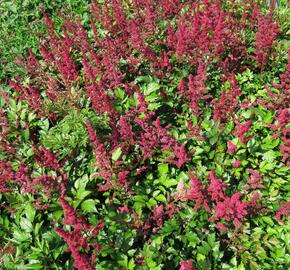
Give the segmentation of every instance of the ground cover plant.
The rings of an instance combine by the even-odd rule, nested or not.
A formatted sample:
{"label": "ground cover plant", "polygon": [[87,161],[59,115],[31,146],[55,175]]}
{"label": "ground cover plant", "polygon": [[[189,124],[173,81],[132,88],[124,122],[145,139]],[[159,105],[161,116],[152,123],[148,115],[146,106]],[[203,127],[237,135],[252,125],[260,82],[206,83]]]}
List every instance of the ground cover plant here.
{"label": "ground cover plant", "polygon": [[290,84],[289,9],[287,1],[171,0],[113,0],[109,1],[93,1],[86,12],[88,20],[83,20],[83,14],[67,9],[53,16],[44,7],[39,10],[45,26],[39,35],[39,46],[28,50],[14,62],[22,72],[8,73],[0,90],[0,192],[1,207],[0,228],[0,264],[3,269],[138,269],[177,269],[182,270],[205,269],[288,269],[290,265],[290,108]]}
{"label": "ground cover plant", "polygon": [[0,19],[0,63],[1,67],[0,72],[0,82],[6,83],[11,77],[15,77],[23,72],[15,63],[15,58],[24,53],[29,47],[33,52],[37,53],[38,43],[39,37],[38,33],[43,33],[45,28],[42,19],[43,16],[41,10],[44,9],[47,14],[56,20],[56,26],[58,22],[58,15],[60,11],[68,11],[81,16],[82,23],[84,24],[89,23],[88,0],[68,0],[64,1],[58,0],[51,1],[47,0],[1,0],[0,5],[0,10],[1,14]]}

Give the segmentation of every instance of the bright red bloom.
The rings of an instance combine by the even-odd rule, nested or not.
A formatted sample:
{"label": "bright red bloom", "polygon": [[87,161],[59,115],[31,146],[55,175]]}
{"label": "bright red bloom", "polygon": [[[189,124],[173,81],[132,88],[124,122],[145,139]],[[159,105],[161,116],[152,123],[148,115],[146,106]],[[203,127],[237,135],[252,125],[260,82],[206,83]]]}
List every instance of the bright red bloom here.
{"label": "bright red bloom", "polygon": [[237,123],[237,131],[236,133],[238,137],[242,143],[246,143],[246,141],[250,138],[249,136],[245,137],[245,132],[246,134],[249,130],[252,123],[252,120],[249,120],[243,123]]}
{"label": "bright red bloom", "polygon": [[276,214],[276,219],[281,222],[282,222],[282,216],[289,217],[290,217],[290,201],[282,203],[281,202],[281,207],[277,209]]}
{"label": "bright red bloom", "polygon": [[67,242],[70,251],[74,260],[74,266],[79,270],[93,270],[91,258],[86,254],[81,252],[79,248],[83,248],[87,250],[89,249],[86,239],[83,235],[82,237],[81,231],[78,227],[71,232],[67,232],[60,228],[55,228],[56,232]]}
{"label": "bright red bloom", "polygon": [[241,225],[241,221],[245,218],[248,212],[247,209],[247,203],[240,200],[240,199],[242,195],[241,193],[236,193],[230,197],[225,198],[223,201],[218,201],[215,206],[214,208],[215,214],[209,219],[210,221],[219,220],[223,220],[229,222],[233,222],[236,227],[238,227]]}
{"label": "bright red bloom", "polygon": [[228,148],[227,153],[235,153],[237,150],[237,146],[230,141],[228,143]]}
{"label": "bright red bloom", "polygon": [[189,261],[184,261],[180,262],[180,266],[179,270],[195,270],[195,269],[192,263],[192,260],[187,260]]}
{"label": "bright red bloom", "polygon": [[217,178],[213,170],[212,169],[209,175],[210,184],[208,185],[207,190],[211,195],[212,200],[215,201],[219,201],[225,199],[226,197],[224,194],[224,192],[227,186],[222,180]]}
{"label": "bright red bloom", "polygon": [[261,183],[262,178],[258,171],[254,170],[250,169],[252,170],[249,170],[249,171],[252,176],[252,177],[247,179],[247,183],[248,183],[244,188],[244,189],[248,190],[246,189],[251,189],[255,190],[260,188],[264,188],[264,187]]}
{"label": "bright red bloom", "polygon": [[201,182],[195,177],[191,174],[190,175],[190,185],[191,185],[189,190],[187,190],[185,198],[188,200],[193,201],[196,203],[194,209],[195,210],[197,210],[201,205],[204,206],[207,211],[210,212],[210,209],[208,205],[208,195],[207,191],[203,186]]}
{"label": "bright red bloom", "polygon": [[277,36],[279,33],[279,29],[277,23],[278,22],[273,21],[273,16],[272,12],[269,12],[265,17],[260,10],[259,12],[258,10],[258,30],[256,34],[256,41],[255,43],[256,49],[254,52],[255,56],[253,57],[261,66],[265,65],[270,55],[274,40]]}
{"label": "bright red bloom", "polygon": [[200,62],[198,68],[197,73],[194,77],[191,73],[188,78],[188,82],[187,87],[188,85],[188,90],[185,90],[184,81],[182,80],[180,81],[179,88],[179,94],[183,94],[188,100],[191,108],[194,114],[199,114],[199,101],[201,100],[207,89],[205,85],[206,77],[206,65],[202,62]]}
{"label": "bright red bloom", "polygon": [[240,167],[241,163],[241,161],[239,160],[235,160],[237,161],[233,162],[232,166],[236,168],[239,167]]}

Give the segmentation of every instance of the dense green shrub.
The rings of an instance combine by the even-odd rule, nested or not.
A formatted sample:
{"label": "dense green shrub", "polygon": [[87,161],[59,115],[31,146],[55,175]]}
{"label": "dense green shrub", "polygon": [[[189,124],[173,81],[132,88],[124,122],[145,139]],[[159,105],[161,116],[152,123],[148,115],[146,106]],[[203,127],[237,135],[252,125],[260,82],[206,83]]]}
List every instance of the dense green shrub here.
{"label": "dense green shrub", "polygon": [[290,121],[289,100],[290,57],[288,23],[289,10],[283,2],[276,11],[273,3],[270,8],[257,1],[182,1],[114,0],[110,1],[96,1],[91,4],[91,24],[66,11],[54,20],[45,12],[46,33],[41,35],[39,50],[30,50],[16,63],[25,71],[23,75],[12,78],[1,90],[0,181],[1,210],[0,225],[1,262],[4,269],[114,269],[285,269],[290,266],[289,185],[290,167]]}

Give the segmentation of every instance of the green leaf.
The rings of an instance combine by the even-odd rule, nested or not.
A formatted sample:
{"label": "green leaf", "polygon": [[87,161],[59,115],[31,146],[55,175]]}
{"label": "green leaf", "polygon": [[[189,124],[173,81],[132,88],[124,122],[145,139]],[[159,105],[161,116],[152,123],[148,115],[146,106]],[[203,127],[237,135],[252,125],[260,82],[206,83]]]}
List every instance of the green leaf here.
{"label": "green leaf", "polygon": [[162,184],[167,187],[176,186],[178,183],[179,182],[175,179],[164,179],[166,180],[162,181]]}
{"label": "green leaf", "polygon": [[145,203],[148,199],[148,197],[143,195],[136,195],[135,197],[134,195],[134,200],[137,202]]}
{"label": "green leaf", "polygon": [[166,202],[167,201],[165,196],[163,194],[159,194],[159,195],[155,197],[156,200],[162,202]]}
{"label": "green leaf", "polygon": [[164,225],[160,230],[161,233],[164,234],[169,234],[173,232],[174,231],[179,229],[179,225],[175,219],[171,219],[171,220],[166,221]]}
{"label": "green leaf", "polygon": [[78,203],[90,194],[91,194],[91,191],[83,190],[84,189],[79,189],[78,191],[77,189],[76,198],[77,198],[79,202]]}
{"label": "green leaf", "polygon": [[30,270],[39,270],[43,269],[43,265],[39,263],[35,263],[31,264],[27,266],[25,266],[25,269]]}
{"label": "green leaf", "polygon": [[144,95],[147,96],[159,89],[161,87],[158,83],[154,82],[150,82],[145,88],[144,91]]}
{"label": "green leaf", "polygon": [[134,270],[135,268],[135,262],[134,258],[131,258],[128,264],[127,269],[130,270]]}
{"label": "green leaf", "polygon": [[166,163],[164,164],[159,164],[158,167],[158,171],[160,175],[163,175],[168,173],[168,164]]}
{"label": "green leaf", "polygon": [[10,102],[10,108],[14,111],[18,110],[17,109],[17,106],[15,100],[11,99]]}
{"label": "green leaf", "polygon": [[23,109],[20,114],[20,119],[23,120],[26,118],[26,109]]}
{"label": "green leaf", "polygon": [[241,263],[237,268],[237,270],[245,270],[245,267],[243,263]]}
{"label": "green leaf", "polygon": [[29,157],[33,156],[34,152],[34,150],[35,149],[31,148],[27,151],[27,157]]}
{"label": "green leaf", "polygon": [[119,99],[123,100],[125,96],[125,92],[120,88],[116,88],[115,91],[115,96]]}
{"label": "green leaf", "polygon": [[9,120],[14,121],[16,121],[17,117],[17,114],[15,112],[9,111],[8,111],[7,115]]}
{"label": "green leaf", "polygon": [[203,254],[206,255],[208,254],[211,249],[210,245],[208,243],[204,242],[203,245],[198,247],[198,252]]}
{"label": "green leaf", "polygon": [[23,230],[27,232],[31,232],[33,228],[31,221],[25,218],[21,218],[20,225],[20,226]]}
{"label": "green leaf", "polygon": [[120,147],[116,149],[112,154],[112,161],[115,162],[119,159],[122,153],[122,148]]}
{"label": "green leaf", "polygon": [[199,242],[199,238],[198,237],[194,232],[190,231],[186,234],[186,238],[188,242],[188,245],[195,248],[198,242]]}
{"label": "green leaf", "polygon": [[150,199],[147,203],[146,205],[150,208],[152,208],[152,207],[157,205],[157,203],[155,199],[151,198]]}
{"label": "green leaf", "polygon": [[39,232],[41,227],[42,227],[43,222],[44,223],[43,219],[41,222],[35,224],[34,231],[34,235],[38,235]]}
{"label": "green leaf", "polygon": [[197,261],[199,261],[203,262],[206,258],[206,256],[200,253],[198,253],[197,256]]}
{"label": "green leaf", "polygon": [[272,150],[271,150],[267,151],[267,152],[263,154],[263,159],[269,162],[273,162],[271,161],[275,160],[276,157],[281,155],[280,153]]}
{"label": "green leaf", "polygon": [[154,197],[155,197],[160,194],[161,191],[159,190],[155,190],[152,195]]}
{"label": "green leaf", "polygon": [[13,233],[13,237],[16,241],[20,242],[24,242],[30,239],[31,239],[31,238],[30,234],[26,233],[27,232],[19,231],[21,230],[15,228]]}
{"label": "green leaf", "polygon": [[269,150],[273,149],[277,146],[279,145],[280,141],[280,140],[281,139],[277,138],[273,140],[272,137],[273,136],[268,135],[263,141],[262,145],[261,143],[261,148],[264,150]]}
{"label": "green leaf", "polygon": [[118,261],[119,266],[124,267],[127,269],[128,259],[128,257],[126,255],[122,254],[121,257],[123,259],[119,260]]}
{"label": "green leaf", "polygon": [[265,216],[260,218],[262,219],[262,220],[271,226],[275,225],[274,224],[274,223],[271,217]]}
{"label": "green leaf", "polygon": [[82,202],[81,207],[82,210],[87,213],[94,212],[98,211],[97,210],[95,205],[96,205],[95,201],[92,199],[87,199],[89,200],[84,200],[86,201]]}
{"label": "green leaf", "polygon": [[74,186],[76,189],[77,190],[82,189],[80,190],[85,190],[86,184],[88,183],[89,179],[88,175],[86,174],[84,175],[80,178],[79,178],[75,181]]}
{"label": "green leaf", "polygon": [[63,214],[63,210],[57,210],[52,213],[54,219],[56,220],[60,219]]}
{"label": "green leaf", "polygon": [[[161,105],[157,103],[150,103],[148,107],[148,110],[152,110],[150,111],[158,109]],[[150,100],[149,100],[147,101],[152,101]]]}
{"label": "green leaf", "polygon": [[140,215],[142,214],[142,208],[144,207],[144,203],[142,202],[135,202],[133,206],[134,210],[135,209],[137,214]]}
{"label": "green leaf", "polygon": [[35,217],[36,211],[34,207],[33,207],[31,203],[28,203],[25,208],[25,214],[27,218],[30,222],[33,222]]}
{"label": "green leaf", "polygon": [[271,171],[276,167],[276,164],[273,162],[271,163],[264,161],[260,163],[260,171],[264,173],[264,172]]}

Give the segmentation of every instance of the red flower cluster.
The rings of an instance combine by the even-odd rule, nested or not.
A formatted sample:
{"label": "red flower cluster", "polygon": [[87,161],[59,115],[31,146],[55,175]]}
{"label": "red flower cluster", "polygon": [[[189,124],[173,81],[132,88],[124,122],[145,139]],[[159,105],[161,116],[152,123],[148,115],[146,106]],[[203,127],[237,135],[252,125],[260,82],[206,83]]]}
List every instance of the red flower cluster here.
{"label": "red flower cluster", "polygon": [[286,203],[282,203],[280,208],[277,209],[276,214],[276,219],[281,222],[282,222],[282,216],[285,216],[289,217],[290,215],[290,202],[284,202]]}
{"label": "red flower cluster", "polygon": [[234,194],[230,197],[225,194],[227,186],[222,180],[216,177],[214,171],[211,171],[209,175],[210,184],[205,187],[197,178],[192,175],[190,180],[191,186],[189,190],[183,190],[184,188],[182,184],[182,190],[178,189],[178,194],[175,194],[176,199],[184,201],[182,200],[186,199],[195,202],[194,210],[197,210],[200,206],[204,206],[204,207],[208,213],[212,213],[212,215],[209,219],[209,221],[218,221],[216,225],[222,232],[229,228],[229,226],[232,222],[236,228],[240,227],[242,221],[247,217],[248,213],[248,209],[252,202],[247,202],[241,201],[242,194],[238,192]]}
{"label": "red flower cluster", "polygon": [[180,262],[180,266],[179,270],[195,270],[195,269],[192,263],[192,260],[187,260],[189,261],[184,261]]}
{"label": "red flower cluster", "polygon": [[[208,220],[213,221],[219,220],[222,221],[232,221],[237,228],[241,225],[241,221],[247,216],[247,203],[240,200],[240,199],[242,195],[241,193],[236,193],[230,197],[226,197],[223,201],[218,201],[214,207],[214,210],[215,214]],[[216,226],[222,231],[224,231],[227,227],[227,226],[219,222]]]}
{"label": "red flower cluster", "polygon": [[265,65],[271,53],[271,48],[272,50],[274,40],[277,36],[279,33],[279,29],[277,23],[278,22],[273,21],[273,10],[272,10],[265,16],[263,15],[261,11],[257,11],[258,17],[258,30],[256,34],[256,39],[255,43],[256,49],[254,52],[255,56],[253,58],[260,64],[261,68]]}
{"label": "red flower cluster", "polygon": [[[237,229],[255,207],[262,208],[257,201],[260,197],[254,190],[264,188],[259,171],[252,170],[243,191],[245,195],[230,187],[230,180],[224,181],[216,176],[215,171],[211,170],[206,180],[190,174],[190,189],[184,189],[183,179],[179,183],[172,202],[170,195],[172,187],[162,187],[168,194],[166,203],[147,208],[147,214],[138,216],[135,210],[125,203],[124,196],[134,195],[136,182],[141,183],[144,175],[161,161],[173,165],[174,173],[180,172],[182,167],[186,171],[196,146],[205,142],[208,134],[202,130],[203,113],[211,121],[218,123],[220,129],[226,126],[225,122],[233,121],[232,129],[227,133],[236,136],[244,145],[249,138],[253,119],[245,121],[236,116],[236,109],[249,107],[248,100],[242,101],[243,95],[234,73],[244,69],[244,64],[253,57],[262,69],[270,58],[275,39],[279,32],[278,26],[272,17],[272,12],[264,16],[253,0],[247,0],[237,6],[235,1],[220,1],[214,0],[190,1],[164,0],[156,1],[135,0],[131,1],[111,0],[100,4],[96,0],[91,4],[92,10],[91,23],[92,37],[79,22],[74,22],[72,15],[63,16],[63,30],[61,35],[54,30],[54,23],[46,15],[47,35],[42,37],[42,43],[40,48],[41,60],[30,51],[26,59],[17,61],[29,73],[29,82],[11,81],[14,91],[18,93],[17,99],[24,99],[39,117],[46,116],[55,124],[63,116],[49,108],[48,104],[66,104],[79,110],[88,105],[95,115],[108,119],[106,130],[98,130],[93,120],[87,121],[86,125],[90,140],[90,147],[96,158],[96,173],[91,178],[101,196],[110,193],[109,204],[118,214],[131,217],[124,224],[135,228],[146,239],[149,233],[156,233],[178,209],[177,204],[194,203],[194,211],[204,207],[212,222],[223,232],[232,228]],[[63,170],[64,162],[59,162],[59,156],[32,142],[34,167],[21,160],[18,167],[9,162],[0,161],[0,192],[10,192],[15,184],[26,192],[45,195],[49,198],[55,194],[64,212],[63,224],[68,227],[57,227],[56,231],[68,245],[74,259],[74,265],[78,270],[93,269],[96,253],[103,249],[96,241],[99,231],[105,227],[102,220],[93,227],[84,216],[80,216],[75,208],[69,203],[70,188],[68,177]],[[290,59],[286,73],[280,76],[280,84],[273,85],[278,91],[267,90],[270,101],[257,100],[255,104],[262,105],[275,112],[275,123],[269,125],[282,140],[280,149],[283,156],[282,161],[289,165],[290,148],[289,129],[290,116],[289,107],[290,101],[289,89]],[[0,109],[0,146],[5,156],[12,160],[17,159],[18,141],[9,141],[10,130],[18,134],[19,122],[17,118],[13,127],[4,110]],[[167,91],[166,87],[156,91],[156,98],[160,103],[157,110],[152,109],[136,78],[144,76],[169,82],[171,89]],[[189,118],[182,133],[175,136],[177,128],[168,124],[168,117],[179,123],[176,115]],[[248,56],[246,31],[256,29],[254,57]],[[223,72],[221,92],[211,85],[209,70]],[[231,165],[236,168],[241,167],[241,161],[234,156],[239,147],[229,140],[227,144],[227,152],[234,161]],[[289,214],[289,203],[285,203],[276,212],[277,220]],[[180,262],[180,270],[195,270],[191,260]],[[125,96],[120,105],[115,91],[121,91]],[[9,100],[5,93],[0,92],[8,106]],[[36,166],[43,173],[35,177]],[[186,142],[194,141],[193,145],[181,143],[184,137]],[[143,264],[143,257],[137,259],[137,263]],[[167,102],[171,95],[175,95],[173,101]],[[232,171],[242,174],[241,168]],[[115,207],[114,202],[119,200],[120,204]],[[182,109],[190,107],[190,113]],[[111,241],[109,247],[115,248]],[[225,4],[231,8],[224,9]]]}

